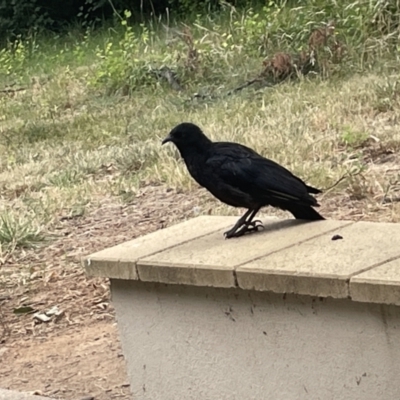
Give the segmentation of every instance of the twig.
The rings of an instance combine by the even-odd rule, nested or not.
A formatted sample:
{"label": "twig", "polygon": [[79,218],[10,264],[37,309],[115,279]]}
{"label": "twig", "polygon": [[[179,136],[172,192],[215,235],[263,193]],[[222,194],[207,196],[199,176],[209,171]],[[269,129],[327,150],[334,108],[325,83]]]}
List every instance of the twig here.
{"label": "twig", "polygon": [[382,201],[382,204],[384,204],[400,202],[400,197],[398,197],[390,198],[385,196]]}
{"label": "twig", "polygon": [[[225,96],[229,96],[242,90],[258,82],[262,82],[264,80],[262,76],[258,75],[257,77],[249,80],[237,87],[228,91],[225,95],[223,94],[219,95],[205,94],[195,93],[187,100],[190,101],[197,98],[204,99],[212,99],[210,100],[221,98]],[[158,78],[162,78],[166,80],[174,90],[179,91],[183,91],[184,89],[181,85],[179,81],[175,72],[167,66],[164,66],[158,69],[153,68],[149,70]],[[265,86],[271,87],[275,85],[274,84],[266,82]]]}
{"label": "twig", "polygon": [[9,336],[10,332],[10,329],[7,324],[6,324],[4,315],[2,312],[1,305],[0,308],[0,326],[3,328],[2,333],[0,337],[0,343],[2,343],[4,341],[5,337]]}
{"label": "twig", "polygon": [[123,21],[123,18],[118,12],[115,8],[115,7],[112,1],[110,0],[108,0],[108,1],[112,8],[114,13],[116,14],[121,21]]}
{"label": "twig", "polygon": [[23,87],[21,88],[12,89],[10,88],[4,89],[0,89],[0,93],[12,93],[26,90],[28,88]]}
{"label": "twig", "polygon": [[[255,83],[260,82],[264,79],[258,75],[257,77],[247,81],[239,86],[235,88],[228,91],[225,95],[225,96],[229,96],[242,90],[245,88],[250,86],[254,84]],[[192,100],[196,98],[205,99],[210,98],[208,99],[213,99],[222,98],[223,96],[224,95],[219,96],[208,94],[202,94],[196,93],[188,100]],[[270,83],[266,83],[265,87],[266,86],[271,87],[274,85]]]}
{"label": "twig", "polygon": [[228,91],[226,95],[228,96],[232,94],[242,90],[247,87],[248,87],[257,82],[260,82],[261,80],[260,76],[255,78],[250,80],[245,82],[245,83],[229,91]]}
{"label": "twig", "polygon": [[199,98],[204,100],[208,98],[211,99],[215,99],[219,97],[211,94],[206,94],[194,93],[189,100],[190,101],[194,99]]}
{"label": "twig", "polygon": [[322,191],[326,193],[326,192],[330,190],[336,186],[342,181],[346,178],[351,177],[353,177],[361,174],[363,171],[362,172],[361,170],[356,173],[352,174],[351,173],[347,173],[345,174],[341,177],[332,185],[322,190]]}

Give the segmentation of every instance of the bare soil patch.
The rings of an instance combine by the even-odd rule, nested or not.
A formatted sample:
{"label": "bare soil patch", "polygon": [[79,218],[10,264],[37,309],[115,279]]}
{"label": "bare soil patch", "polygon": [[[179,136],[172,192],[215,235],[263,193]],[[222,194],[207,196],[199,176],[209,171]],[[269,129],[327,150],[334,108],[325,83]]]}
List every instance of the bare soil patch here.
{"label": "bare soil patch", "polygon": [[[193,217],[199,200],[198,196],[181,193],[161,187],[149,187],[142,190],[133,204],[122,205],[112,198],[104,199],[100,207],[83,217],[63,220],[58,233],[61,237],[48,247],[13,254],[2,267],[0,286],[0,387],[33,392],[62,399],[77,399],[93,396],[95,400],[118,399],[130,399],[125,367],[114,319],[114,311],[110,303],[108,280],[87,278],[80,264],[80,257],[156,230],[175,222]],[[16,315],[13,311],[25,305],[42,312],[57,306],[64,314],[46,323],[36,322],[31,314]]]}
{"label": "bare soil patch", "polygon": [[[109,282],[104,279],[86,277],[80,264],[80,257],[201,214],[230,212],[239,214],[243,211],[222,207],[211,196],[201,189],[185,193],[169,189],[164,186],[150,186],[141,190],[131,204],[122,204],[115,198],[104,198],[98,207],[84,216],[72,219],[61,217],[57,230],[58,238],[48,246],[34,250],[15,252],[2,264],[0,287],[0,387],[32,392],[56,398],[70,400],[92,398],[96,400],[117,399],[131,399],[124,361],[117,332],[113,307],[110,303]],[[354,199],[351,193],[321,198],[321,213],[328,218],[361,220],[392,221],[397,205],[392,203],[371,206],[369,199]],[[13,311],[25,305],[42,312],[57,306],[62,314],[45,323],[34,320],[32,313],[17,315]],[[266,208],[265,213],[289,217],[286,213]]]}

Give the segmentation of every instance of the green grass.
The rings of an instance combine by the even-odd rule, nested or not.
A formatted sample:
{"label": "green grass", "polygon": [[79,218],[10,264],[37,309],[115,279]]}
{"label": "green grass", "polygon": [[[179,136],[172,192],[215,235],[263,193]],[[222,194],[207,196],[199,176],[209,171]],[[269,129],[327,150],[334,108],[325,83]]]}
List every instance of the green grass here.
{"label": "green grass", "polygon": [[39,226],[35,226],[35,222],[31,219],[20,217],[17,220],[15,216],[6,212],[3,212],[0,220],[0,251],[4,250],[5,251],[10,252],[14,251],[16,247],[29,248],[41,243],[44,239],[41,233],[41,229]]}
{"label": "green grass", "polygon": [[[107,27],[95,32],[71,31],[70,35],[28,38],[0,52],[0,88],[25,88],[14,93],[0,93],[0,243],[10,249],[36,244],[57,226],[61,215],[85,215],[86,209],[94,209],[103,196],[114,196],[116,201],[130,202],[140,186],[155,183],[186,190],[196,187],[172,146],[160,147],[161,140],[173,126],[183,121],[191,121],[200,125],[213,139],[241,142],[282,164],[314,186],[327,189],[343,176],[348,176],[321,198],[322,210],[328,216],[351,215],[344,210],[352,208],[355,216],[367,215],[369,219],[399,221],[400,209],[397,202],[385,203],[386,199],[395,198],[399,188],[396,152],[400,150],[400,132],[398,124],[400,113],[398,51],[389,34],[366,26],[367,15],[359,10],[344,12],[340,3],[336,8],[317,14],[311,5],[297,10],[271,8],[268,14],[249,11],[242,13],[230,8],[218,16],[199,17],[189,25],[194,48],[198,51],[197,67],[193,70],[187,67],[188,46],[181,37],[182,25],[172,24],[166,29],[161,22],[152,22],[149,26],[133,27],[126,25]],[[346,46],[346,55],[339,64],[332,64],[328,78],[324,80],[316,74],[270,87],[251,86],[230,96],[225,93],[261,73],[263,59],[278,50],[291,52],[306,48],[310,29],[331,16],[328,11],[338,20],[338,36]],[[176,71],[185,90],[179,93],[150,72],[165,65]],[[195,92],[216,95],[214,99],[192,99]],[[392,153],[394,158],[380,163],[380,156]],[[218,207],[214,212],[231,212],[230,208]]]}

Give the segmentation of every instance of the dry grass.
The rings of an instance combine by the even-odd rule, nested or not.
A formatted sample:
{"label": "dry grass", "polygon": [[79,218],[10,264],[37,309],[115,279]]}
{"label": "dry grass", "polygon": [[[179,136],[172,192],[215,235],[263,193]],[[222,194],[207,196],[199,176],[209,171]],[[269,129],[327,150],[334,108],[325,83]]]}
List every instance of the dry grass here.
{"label": "dry grass", "polygon": [[[256,92],[249,90],[238,95],[216,100],[210,104],[185,105],[178,94],[172,94],[161,88],[152,93],[140,92],[131,97],[94,97],[80,79],[71,74],[66,86],[63,67],[59,72],[43,86],[34,85],[11,96],[5,95],[0,98],[3,119],[0,136],[1,148],[1,194],[0,213],[21,226],[27,226],[26,233],[40,232],[45,236],[51,235],[57,228],[60,218],[78,217],[95,208],[103,197],[112,195],[122,203],[133,202],[139,187],[154,183],[177,189],[191,190],[196,187],[174,149],[160,146],[160,141],[174,125],[182,121],[192,121],[198,124],[215,140],[237,141],[252,147],[262,154],[279,162],[314,186],[328,188],[343,176],[348,176],[335,187],[324,194],[321,199],[322,205],[333,198],[337,199],[338,209],[335,204],[325,212],[343,218],[355,202],[363,202],[358,215],[379,220],[383,209],[387,220],[397,221],[399,217],[397,198],[399,172],[397,167],[400,138],[398,122],[400,112],[399,101],[390,85],[400,77],[374,74],[355,75],[346,80],[323,81],[317,80],[283,84]],[[3,247],[7,250],[7,241],[3,239]],[[228,212],[228,208],[222,207],[221,212]]]}
{"label": "dry grass", "polygon": [[[348,34],[352,29],[344,19],[328,25],[307,20],[314,12],[304,8],[301,17],[289,9],[273,9],[270,21],[251,11],[241,15],[232,11],[225,22],[204,18],[191,25],[159,31],[160,27],[135,29],[125,23],[120,31],[105,29],[99,33],[76,34],[62,40],[43,42],[32,39],[1,52],[0,85],[12,88],[0,91],[0,238],[3,264],[15,250],[39,245],[47,239],[55,239],[61,222],[67,218],[79,218],[96,209],[104,197],[111,196],[123,205],[135,202],[139,188],[152,184],[161,184],[177,190],[193,190],[197,188],[173,147],[161,148],[160,141],[175,124],[184,121],[197,122],[212,139],[241,142],[282,164],[313,185],[328,190],[321,196],[322,210],[329,217],[398,220],[398,152],[400,145],[398,122],[400,107],[399,69],[395,54],[387,59],[391,39],[377,35],[369,39],[368,48]],[[255,85],[236,92],[231,90],[251,78],[262,76],[264,54],[288,54],[287,41],[281,33],[284,28],[299,41],[293,44],[303,52],[318,50],[317,59],[324,64],[320,71],[327,79],[312,74],[271,86]],[[175,90],[159,76],[164,64],[176,71],[183,90]],[[333,44],[346,44],[346,53],[337,65],[330,57]],[[212,212],[235,213],[239,212],[219,204]],[[267,39],[263,34],[266,24],[277,31]],[[193,98],[195,91],[214,95]],[[282,73],[282,64],[273,67]],[[299,25],[287,25],[291,19]]]}

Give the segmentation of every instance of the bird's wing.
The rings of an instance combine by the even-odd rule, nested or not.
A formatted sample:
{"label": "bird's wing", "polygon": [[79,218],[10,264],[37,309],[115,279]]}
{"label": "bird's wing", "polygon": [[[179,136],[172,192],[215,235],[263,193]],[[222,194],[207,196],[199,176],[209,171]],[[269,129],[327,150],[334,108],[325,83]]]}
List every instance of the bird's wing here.
{"label": "bird's wing", "polygon": [[220,142],[215,144],[209,154],[206,164],[216,175],[226,183],[236,188],[253,196],[258,197],[275,198],[283,201],[304,203],[304,205],[317,205],[316,200],[308,194],[306,185],[303,181],[295,176],[288,170],[271,160],[264,158],[249,148],[238,144]]}

